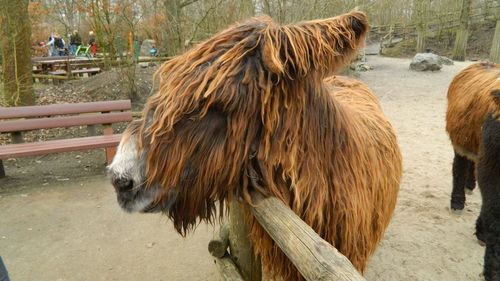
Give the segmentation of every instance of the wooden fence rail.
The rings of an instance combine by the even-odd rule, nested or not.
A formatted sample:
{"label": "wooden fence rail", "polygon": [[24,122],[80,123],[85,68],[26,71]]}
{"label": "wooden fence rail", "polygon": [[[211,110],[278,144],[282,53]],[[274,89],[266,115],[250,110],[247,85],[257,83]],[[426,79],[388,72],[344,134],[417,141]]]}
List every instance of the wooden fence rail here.
{"label": "wooden fence rail", "polygon": [[306,280],[311,281],[315,281],[319,280],[324,281],[328,280],[335,281],[358,281],[365,280],[346,257],[330,244],[324,240],[308,225],[303,221],[288,207],[282,202],[276,198],[268,198],[264,199],[254,195],[254,201],[256,204],[252,209],[253,214],[260,224],[277,244],[280,248],[296,267]]}
{"label": "wooden fence rail", "polygon": [[[349,260],[330,244],[324,240],[308,225],[303,221],[287,206],[277,198],[263,198],[254,193],[253,198],[255,205],[251,207],[252,212],[257,220],[299,271],[306,280],[311,281],[365,281],[364,277],[356,270]],[[225,276],[232,276],[235,274],[233,265],[235,265],[226,259],[231,256],[226,252],[228,235],[228,226],[223,226],[218,237],[209,243],[209,250],[214,256],[218,265],[219,270],[225,281]]]}

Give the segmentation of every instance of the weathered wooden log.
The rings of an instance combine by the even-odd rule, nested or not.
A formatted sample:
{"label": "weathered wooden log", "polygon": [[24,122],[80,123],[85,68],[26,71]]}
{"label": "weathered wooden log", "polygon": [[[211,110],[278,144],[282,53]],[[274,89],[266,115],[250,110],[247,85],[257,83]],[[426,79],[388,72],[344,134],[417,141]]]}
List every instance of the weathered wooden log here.
{"label": "weathered wooden log", "polygon": [[288,207],[282,202],[276,198],[263,198],[257,194],[253,194],[252,197],[255,204],[252,208],[252,212],[260,224],[277,244],[284,253],[291,261],[307,281],[327,280],[344,281],[361,281],[366,279],[356,270],[349,260],[330,244],[324,240],[310,227],[303,221]]}
{"label": "weathered wooden log", "polygon": [[227,250],[229,246],[229,227],[227,224],[223,224],[220,229],[220,231],[216,233],[214,239],[210,241],[209,240],[208,249],[211,255],[218,258],[222,258],[227,252]]}
{"label": "weathered wooden log", "polygon": [[254,255],[249,235],[250,231],[250,227],[246,221],[242,205],[234,200],[229,203],[229,232],[230,254],[245,281],[261,281],[262,279],[260,259]]}
{"label": "weathered wooden log", "polygon": [[214,260],[220,273],[222,279],[220,280],[225,281],[244,281],[236,266],[232,260],[226,252],[225,256],[221,258],[214,258]]}

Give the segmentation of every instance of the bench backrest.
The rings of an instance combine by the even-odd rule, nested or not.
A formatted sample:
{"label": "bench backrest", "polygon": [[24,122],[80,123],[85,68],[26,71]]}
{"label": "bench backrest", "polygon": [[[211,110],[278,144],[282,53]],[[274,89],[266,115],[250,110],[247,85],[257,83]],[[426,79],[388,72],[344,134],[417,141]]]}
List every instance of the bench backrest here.
{"label": "bench backrest", "polygon": [[[131,103],[130,100],[120,100],[118,101],[112,101],[66,104],[60,104],[41,106],[9,107],[0,107],[0,123],[0,133],[18,132],[39,129],[44,129],[87,125],[108,124],[120,122],[128,122],[132,121]],[[60,116],[62,115],[71,115],[69,116]]]}

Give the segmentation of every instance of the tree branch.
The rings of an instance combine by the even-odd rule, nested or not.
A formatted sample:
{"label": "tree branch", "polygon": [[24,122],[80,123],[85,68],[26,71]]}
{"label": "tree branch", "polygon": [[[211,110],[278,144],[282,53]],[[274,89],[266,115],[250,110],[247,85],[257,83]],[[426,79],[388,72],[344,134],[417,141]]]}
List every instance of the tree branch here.
{"label": "tree branch", "polygon": [[198,2],[200,0],[188,0],[184,1],[180,3],[180,7],[181,9],[194,3]]}

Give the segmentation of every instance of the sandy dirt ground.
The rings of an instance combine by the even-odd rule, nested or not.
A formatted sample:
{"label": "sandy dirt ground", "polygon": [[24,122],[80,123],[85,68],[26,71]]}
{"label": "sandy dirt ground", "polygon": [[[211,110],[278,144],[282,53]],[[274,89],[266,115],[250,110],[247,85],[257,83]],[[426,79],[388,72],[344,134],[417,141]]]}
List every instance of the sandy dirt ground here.
{"label": "sandy dirt ground", "polygon": [[[213,233],[213,227],[202,225],[185,239],[176,234],[166,218],[158,215],[131,215],[123,213],[117,205],[114,192],[106,179],[102,168],[92,168],[98,175],[90,177],[76,177],[78,166],[74,166],[69,175],[59,175],[57,171],[50,173],[52,180],[35,180],[45,178],[34,168],[19,174],[13,171],[11,178],[0,180],[0,253],[9,269],[12,280],[171,280],[219,280],[206,247]],[[452,214],[449,209],[449,196],[451,189],[451,174],[452,150],[445,132],[446,89],[453,76],[469,63],[457,63],[453,66],[444,66],[442,71],[433,73],[416,73],[408,70],[409,60],[369,56],[368,63],[375,69],[361,74],[361,79],[370,85],[380,99],[386,113],[396,128],[404,159],[404,175],[395,215],[383,241],[371,261],[365,276],[369,280],[439,280],[443,281],[470,280],[481,280],[482,260],[484,249],[477,244],[474,234],[474,223],[480,207],[480,196],[478,190],[468,196],[466,210],[460,215]],[[56,158],[46,157],[40,165],[50,170],[51,162],[56,166],[65,165]]]}

